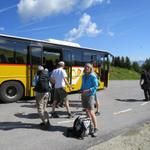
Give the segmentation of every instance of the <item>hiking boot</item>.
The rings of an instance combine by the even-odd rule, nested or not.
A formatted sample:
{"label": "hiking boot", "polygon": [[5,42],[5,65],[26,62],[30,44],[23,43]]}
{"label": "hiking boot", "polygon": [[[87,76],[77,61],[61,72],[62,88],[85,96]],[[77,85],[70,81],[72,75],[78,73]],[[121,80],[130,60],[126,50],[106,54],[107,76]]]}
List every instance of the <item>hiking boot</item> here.
{"label": "hiking boot", "polygon": [[52,112],[51,114],[51,118],[59,118],[59,116],[56,112]]}
{"label": "hiking boot", "polygon": [[40,122],[40,126],[41,128],[45,126],[46,125],[42,122],[41,124]]}
{"label": "hiking boot", "polygon": [[84,112],[87,110],[84,108],[81,110]]}
{"label": "hiking boot", "polygon": [[72,113],[68,113],[68,118],[73,118],[74,116],[74,114]]}
{"label": "hiking boot", "polygon": [[48,120],[45,125],[45,128],[48,130],[51,126],[50,122]]}
{"label": "hiking boot", "polygon": [[45,123],[41,122],[43,123],[40,123],[40,128],[43,130],[48,130],[50,127],[51,126],[49,121]]}
{"label": "hiking boot", "polygon": [[95,128],[94,127],[93,132],[91,135],[93,137],[97,137],[97,134],[98,130],[99,129]]}
{"label": "hiking boot", "polygon": [[144,99],[144,101],[149,101],[149,99]]}
{"label": "hiking boot", "polygon": [[97,110],[95,113],[96,116],[99,116],[100,114],[99,110],[98,112]]}
{"label": "hiking boot", "polygon": [[63,105],[65,104],[61,103],[60,102],[59,107],[63,108],[65,106]]}

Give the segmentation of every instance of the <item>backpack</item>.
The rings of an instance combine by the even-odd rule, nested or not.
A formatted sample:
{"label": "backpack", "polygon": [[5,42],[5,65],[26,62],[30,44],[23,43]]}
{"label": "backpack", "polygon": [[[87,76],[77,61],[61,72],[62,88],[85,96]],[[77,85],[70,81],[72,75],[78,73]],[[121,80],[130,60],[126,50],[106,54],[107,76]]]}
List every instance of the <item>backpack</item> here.
{"label": "backpack", "polygon": [[75,120],[73,124],[73,128],[69,129],[68,130],[67,136],[71,137],[69,136],[74,137],[80,139],[84,139],[84,137],[86,137],[92,133],[92,124],[90,118],[78,116]]}
{"label": "backpack", "polygon": [[51,91],[50,90],[49,80],[49,76],[48,72],[49,71],[43,70],[39,73],[38,77],[39,77],[36,85],[34,90],[37,92],[41,92],[42,93]]}

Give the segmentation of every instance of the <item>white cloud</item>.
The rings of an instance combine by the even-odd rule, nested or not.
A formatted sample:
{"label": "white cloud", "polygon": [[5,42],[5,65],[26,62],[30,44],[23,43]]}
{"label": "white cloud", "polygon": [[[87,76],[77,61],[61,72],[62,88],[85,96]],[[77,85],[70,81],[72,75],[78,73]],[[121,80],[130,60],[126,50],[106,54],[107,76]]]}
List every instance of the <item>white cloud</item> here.
{"label": "white cloud", "polygon": [[103,31],[101,30],[103,29],[98,29],[96,23],[92,22],[91,20],[91,16],[85,13],[84,13],[80,20],[80,24],[79,24],[78,28],[74,28],[71,30],[69,32],[66,36],[66,40],[71,41],[73,41],[81,37],[86,35],[89,36],[95,36]]}
{"label": "white cloud", "polygon": [[38,19],[51,15],[61,13],[65,13],[71,10],[72,8],[76,3],[76,1],[74,0],[20,0],[19,4],[17,5],[18,9],[18,12],[22,19],[27,21],[31,20]]}
{"label": "white cloud", "polygon": [[94,5],[105,3],[110,4],[110,0],[82,0],[81,5],[81,7],[86,8],[88,8]]}
{"label": "white cloud", "polygon": [[23,20],[27,21],[44,18],[44,17],[56,14],[62,13],[66,13],[72,10],[78,9],[77,8],[77,7],[82,9],[86,9],[95,5],[102,4],[104,3],[109,4],[111,0],[20,0],[20,1],[17,6],[19,15],[20,15]]}

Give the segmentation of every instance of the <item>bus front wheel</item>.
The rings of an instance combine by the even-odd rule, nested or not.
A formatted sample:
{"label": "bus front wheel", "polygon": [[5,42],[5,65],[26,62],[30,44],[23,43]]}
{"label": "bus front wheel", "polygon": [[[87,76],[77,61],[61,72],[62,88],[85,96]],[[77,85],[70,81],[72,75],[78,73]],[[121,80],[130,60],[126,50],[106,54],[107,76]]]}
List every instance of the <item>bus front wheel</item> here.
{"label": "bus front wheel", "polygon": [[3,83],[0,88],[0,98],[4,103],[8,103],[15,102],[19,100],[23,97],[24,89],[23,91],[23,86],[21,85],[22,84],[16,81],[9,81],[4,83]]}

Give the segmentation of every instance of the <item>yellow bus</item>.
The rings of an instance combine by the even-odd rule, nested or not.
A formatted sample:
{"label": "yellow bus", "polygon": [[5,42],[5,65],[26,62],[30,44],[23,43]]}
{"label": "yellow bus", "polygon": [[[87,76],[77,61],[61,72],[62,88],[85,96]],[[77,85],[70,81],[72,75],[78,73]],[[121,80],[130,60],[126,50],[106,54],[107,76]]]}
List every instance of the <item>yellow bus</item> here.
{"label": "yellow bus", "polygon": [[[109,60],[110,52],[103,51],[87,48],[80,47],[80,45],[74,43],[70,44],[62,42],[58,42],[51,40],[47,41],[18,37],[7,35],[0,34],[0,100],[6,103],[13,102],[20,100],[23,96],[34,96],[34,93],[32,85],[32,81],[34,76],[37,71],[38,65],[42,65],[46,68],[51,72],[55,67],[58,61],[64,61],[66,65],[66,71],[68,75],[68,79],[72,87],[73,91],[79,91],[81,84],[81,79],[83,72],[83,68],[85,63],[89,62],[93,64],[94,68],[99,80],[100,80],[100,84],[99,88],[103,89],[108,86],[109,70]],[[66,88],[67,92],[69,90]]]}

